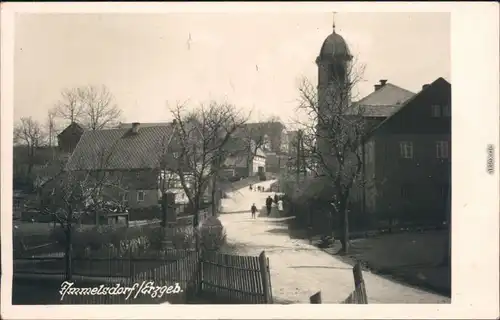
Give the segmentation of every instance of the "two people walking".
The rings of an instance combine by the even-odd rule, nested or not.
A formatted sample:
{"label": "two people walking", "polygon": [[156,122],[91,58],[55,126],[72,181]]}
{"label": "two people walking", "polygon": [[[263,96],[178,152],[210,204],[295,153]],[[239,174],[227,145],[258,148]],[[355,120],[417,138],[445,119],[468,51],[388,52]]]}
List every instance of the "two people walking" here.
{"label": "two people walking", "polygon": [[[267,197],[265,201],[266,211],[268,218],[272,212],[273,202],[280,214],[281,215],[283,211],[283,201],[279,198],[277,194],[275,194],[273,199],[270,195]],[[256,214],[258,210],[254,202],[251,207],[251,215],[252,219],[256,219]],[[259,191],[264,189],[263,187],[259,186],[255,187],[255,186],[250,185],[250,190],[257,190]]]}
{"label": "two people walking", "polygon": [[[273,200],[269,195],[266,199],[266,202],[267,216],[269,216],[271,212]],[[251,207],[251,213],[252,219],[255,219],[257,210],[258,210],[254,202]]]}
{"label": "two people walking", "polygon": [[267,216],[270,216],[272,210],[273,202],[275,205],[280,215],[280,217],[283,211],[283,201],[280,199],[279,198],[277,194],[275,194],[274,197],[274,199],[269,196],[266,198],[266,202]]}

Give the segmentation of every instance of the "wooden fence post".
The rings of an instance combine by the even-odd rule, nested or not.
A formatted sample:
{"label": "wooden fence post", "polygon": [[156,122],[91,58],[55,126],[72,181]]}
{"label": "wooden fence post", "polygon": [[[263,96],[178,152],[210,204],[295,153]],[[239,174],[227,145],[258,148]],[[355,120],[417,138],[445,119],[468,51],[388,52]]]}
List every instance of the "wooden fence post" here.
{"label": "wooden fence post", "polygon": [[321,291],[318,291],[318,292],[310,297],[310,303],[313,304],[321,304],[322,302],[321,295]]}
{"label": "wooden fence post", "polygon": [[358,302],[361,304],[368,304],[366,289],[362,273],[361,263],[357,262],[353,269],[353,273],[355,286],[355,291],[357,294],[357,296],[362,300]]}
{"label": "wooden fence post", "polygon": [[197,263],[197,280],[195,292],[197,296],[202,294],[203,286],[203,259],[204,255],[203,254],[203,250],[199,250],[201,251],[196,251],[195,255],[198,260]]}
{"label": "wooden fence post", "polygon": [[265,253],[263,250],[259,256],[259,264],[262,282],[264,294],[264,297],[266,304],[272,304],[271,290],[270,283],[270,276],[268,272],[268,265],[267,260]]}

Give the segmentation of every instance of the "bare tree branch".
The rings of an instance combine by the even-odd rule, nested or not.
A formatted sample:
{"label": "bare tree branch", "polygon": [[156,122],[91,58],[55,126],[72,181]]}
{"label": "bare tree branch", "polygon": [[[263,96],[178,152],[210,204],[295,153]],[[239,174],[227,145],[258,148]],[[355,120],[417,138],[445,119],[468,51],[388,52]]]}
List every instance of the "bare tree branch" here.
{"label": "bare tree branch", "polygon": [[362,107],[352,103],[352,94],[356,85],[362,78],[363,66],[347,65],[347,68],[339,70],[345,73],[345,77],[331,77],[329,83],[318,88],[306,79],[302,79],[299,85],[299,102],[298,109],[306,114],[309,119],[298,121],[302,131],[302,140],[305,165],[319,177],[324,177],[329,184],[328,189],[332,192],[330,201],[340,216],[344,228],[343,247],[347,252],[346,244],[348,240],[348,220],[347,216],[349,196],[353,185],[361,180],[360,176],[363,163],[362,144],[365,132],[365,126],[364,111]]}
{"label": "bare tree branch", "polygon": [[41,147],[45,142],[45,134],[40,123],[30,117],[22,117],[19,121],[14,127],[14,144],[26,146],[28,154],[28,170],[27,174],[30,175],[33,168],[35,157],[36,152],[37,148]]}
{"label": "bare tree branch", "polygon": [[170,145],[171,151],[178,154],[175,171],[194,211],[198,212],[203,196],[213,181],[218,176],[225,161],[232,151],[227,145],[236,131],[242,127],[246,120],[231,104],[211,102],[207,105],[201,105],[193,111],[188,111],[184,105],[178,105],[170,110],[174,119],[175,133],[174,141]]}
{"label": "bare tree branch", "polygon": [[84,109],[83,104],[79,97],[78,89],[64,89],[61,93],[61,99],[56,103],[55,110],[57,117],[69,121],[69,123],[77,122],[81,122],[81,119],[84,113]]}
{"label": "bare tree branch", "polygon": [[112,94],[106,86],[93,86],[89,86],[79,87],[71,89],[66,89],[61,93],[62,97],[56,106],[56,113],[59,118],[70,121],[70,123],[77,122],[81,124],[86,128],[90,130],[99,130],[113,127],[117,125],[121,117],[122,112],[116,105]]}

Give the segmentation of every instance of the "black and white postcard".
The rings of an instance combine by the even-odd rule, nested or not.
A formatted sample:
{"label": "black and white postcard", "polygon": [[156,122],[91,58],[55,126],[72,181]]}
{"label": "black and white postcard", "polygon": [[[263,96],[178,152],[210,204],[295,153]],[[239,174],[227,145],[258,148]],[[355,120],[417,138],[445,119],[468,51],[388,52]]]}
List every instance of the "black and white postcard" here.
{"label": "black and white postcard", "polygon": [[221,319],[284,318],[493,318],[498,316],[499,283],[498,66],[498,5],[435,3],[228,3],[13,3],[2,3],[2,163],[1,167],[2,227],[2,318],[121,318],[126,317]]}

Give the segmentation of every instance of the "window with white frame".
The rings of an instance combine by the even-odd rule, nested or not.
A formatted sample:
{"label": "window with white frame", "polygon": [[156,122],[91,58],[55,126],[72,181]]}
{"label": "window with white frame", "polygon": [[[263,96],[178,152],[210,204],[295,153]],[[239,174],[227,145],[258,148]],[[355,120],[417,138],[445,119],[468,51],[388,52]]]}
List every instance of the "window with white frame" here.
{"label": "window with white frame", "polygon": [[441,115],[441,109],[440,105],[432,105],[431,107],[432,117],[440,117]]}
{"label": "window with white frame", "polygon": [[411,141],[401,141],[400,144],[400,154],[401,158],[410,159],[414,158],[413,157],[413,145]]}
{"label": "window with white frame", "polygon": [[145,197],[145,192],[142,190],[138,190],[137,193],[137,202],[143,202]]}
{"label": "window with white frame", "polygon": [[436,144],[436,158],[441,159],[448,159],[449,157],[449,145],[448,141],[437,141]]}
{"label": "window with white frame", "polygon": [[451,115],[451,106],[448,104],[447,104],[443,106],[442,111],[442,115],[446,117],[450,117]]}

